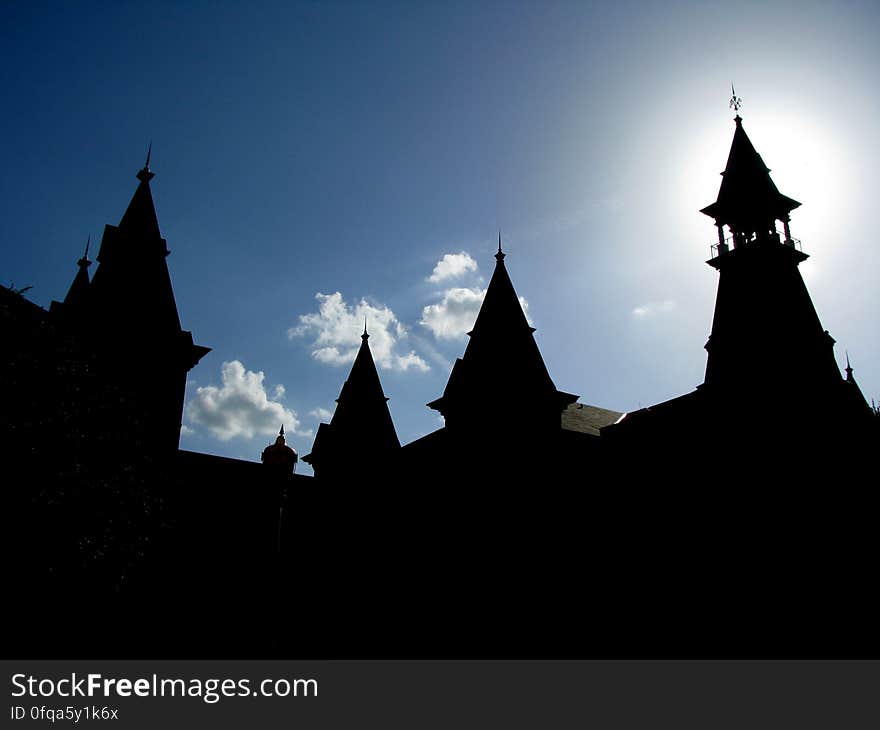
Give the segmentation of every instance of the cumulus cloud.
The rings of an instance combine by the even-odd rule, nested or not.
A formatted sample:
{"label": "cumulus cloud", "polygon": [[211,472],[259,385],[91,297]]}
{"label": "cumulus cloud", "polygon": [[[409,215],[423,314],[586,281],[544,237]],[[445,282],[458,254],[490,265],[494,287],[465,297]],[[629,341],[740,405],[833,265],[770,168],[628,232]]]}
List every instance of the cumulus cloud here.
{"label": "cumulus cloud", "polygon": [[323,408],[319,407],[309,412],[309,415],[323,422],[329,422],[333,415],[333,411]]}
{"label": "cumulus cloud", "polygon": [[468,254],[464,251],[454,254],[445,254],[438,262],[434,268],[432,273],[426,280],[432,283],[438,283],[453,278],[459,277],[468,272],[476,272],[478,268],[477,262]]}
{"label": "cumulus cloud", "polygon": [[360,337],[366,316],[370,338],[369,343],[373,357],[378,367],[403,371],[415,370],[423,372],[430,369],[428,365],[414,350],[402,355],[397,352],[399,342],[407,337],[407,331],[391,309],[385,306],[376,306],[363,299],[354,305],[347,304],[339,291],[332,294],[317,293],[315,297],[319,304],[318,312],[300,315],[298,325],[288,330],[288,337],[311,337],[312,356],[318,361],[332,365],[352,364],[361,343]]}
{"label": "cumulus cloud", "polygon": [[659,302],[651,302],[635,307],[632,311],[632,315],[637,319],[642,319],[669,312],[675,309],[676,303],[672,300],[664,300]]}
{"label": "cumulus cloud", "polygon": [[[440,301],[424,307],[420,323],[432,332],[437,339],[462,339],[473,327],[487,290],[478,288],[451,288],[444,292]],[[519,301],[528,320],[528,302],[520,295]]]}
{"label": "cumulus cloud", "polygon": [[276,435],[282,423],[287,432],[307,436],[312,432],[301,430],[297,413],[277,401],[284,393],[284,386],[275,386],[270,397],[264,385],[264,373],[247,370],[239,360],[222,363],[221,369],[222,387],[211,385],[197,388],[195,396],[187,403],[185,413],[190,422],[206,427],[214,437],[224,441],[237,437],[249,439],[259,435],[268,436]]}
{"label": "cumulus cloud", "polygon": [[420,323],[427,328],[439,339],[457,339],[463,337],[473,326],[486,292],[486,289],[460,288],[453,288],[445,291],[442,298],[439,302],[424,306]]}

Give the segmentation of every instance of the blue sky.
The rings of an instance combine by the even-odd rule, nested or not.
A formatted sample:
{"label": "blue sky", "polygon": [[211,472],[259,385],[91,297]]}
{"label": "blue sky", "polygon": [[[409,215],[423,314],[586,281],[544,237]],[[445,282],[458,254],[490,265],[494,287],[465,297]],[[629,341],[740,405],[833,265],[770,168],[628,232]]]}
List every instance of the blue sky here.
{"label": "blue sky", "polygon": [[686,393],[702,380],[718,274],[705,265],[716,229],[698,210],[715,199],[734,126],[727,104],[731,79],[744,100],[743,123],[782,192],[804,203],[792,218],[792,231],[812,257],[802,269],[824,325],[837,340],[838,362],[847,348],[867,398],[880,396],[880,337],[876,323],[880,259],[873,229],[880,106],[875,88],[880,14],[875,3],[624,3],[366,3],[4,3],[0,11],[4,112],[0,118],[3,284],[33,285],[28,297],[44,306],[64,296],[87,236],[99,239],[105,223],[117,223],[132,195],[148,142],[153,140],[153,190],[183,326],[212,351],[190,374],[184,447],[256,460],[278,418],[286,419],[293,446],[306,454],[322,411],[331,409],[348,370],[363,313],[369,317],[386,394],[403,443],[440,425],[425,403],[441,395],[451,364],[466,346],[459,332],[491,273],[498,229],[503,231],[508,270],[537,330],[536,338],[557,386],[589,403],[624,411]]}

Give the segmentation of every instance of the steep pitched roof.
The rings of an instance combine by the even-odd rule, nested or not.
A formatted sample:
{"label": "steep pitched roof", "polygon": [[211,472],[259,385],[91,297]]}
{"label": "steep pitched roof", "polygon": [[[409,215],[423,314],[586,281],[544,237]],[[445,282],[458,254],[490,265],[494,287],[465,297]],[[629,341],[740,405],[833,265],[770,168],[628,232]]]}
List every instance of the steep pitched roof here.
{"label": "steep pitched roof", "polygon": [[90,280],[89,282],[88,269],[92,263],[88,258],[90,240],[90,236],[86,245],[84,255],[77,262],[78,270],[65,298],[64,303],[66,307],[79,310],[85,306],[88,299]]}
{"label": "steep pitched roof", "polygon": [[861,409],[867,412],[870,407],[865,397],[853,375],[853,369],[850,364],[848,352],[846,354],[846,363],[844,384],[846,388],[847,396],[856,409]]}
{"label": "steep pitched roof", "polygon": [[302,459],[313,465],[319,477],[322,465],[333,462],[331,468],[338,471],[359,466],[358,461],[385,453],[401,446],[398,438],[368,342],[369,336],[365,327],[361,343],[348,377],[342,387],[335,412],[329,424],[320,424],[311,453]]}
{"label": "steep pitched roof", "polygon": [[383,403],[387,402],[368,342],[369,336],[365,328],[364,332],[361,337],[361,344],[352,366],[350,373],[342,388],[338,400],[337,415],[343,408],[343,412],[349,405],[366,402]]}
{"label": "steep pitched roof", "polygon": [[118,352],[152,349],[154,355],[160,353],[189,370],[211,349],[193,344],[191,332],[182,330],[166,258],[169,253],[165,240],[161,236],[150,186],[154,173],[149,170],[149,152],[145,166],[137,174],[139,184],[118,226],[106,225],[97,259],[99,265],[88,288],[90,323],[94,325],[91,335]]}
{"label": "steep pitched roof", "polygon": [[93,312],[97,319],[145,332],[154,332],[164,336],[175,336],[181,329],[177,308],[166,260],[169,252],[160,232],[149,183],[155,174],[150,171],[148,155],[147,164],[137,174],[139,184],[118,226],[106,225],[97,260],[99,264],[92,281]]}
{"label": "steep pitched roof", "polygon": [[150,186],[150,182],[155,175],[149,170],[149,159],[145,167],[137,173],[137,177],[140,182],[118,226],[121,230],[151,239],[160,239],[161,235]]}
{"label": "steep pitched roof", "polygon": [[442,396],[427,405],[447,416],[451,411],[483,409],[489,404],[511,403],[516,402],[530,409],[540,404],[559,411],[576,400],[577,396],[557,391],[534,339],[534,328],[530,326],[504,264],[505,257],[499,240],[496,265],[473,329],[468,333],[469,341],[463,356],[456,361]]}
{"label": "steep pitched roof", "polygon": [[715,219],[719,225],[729,225],[734,231],[753,232],[772,220],[785,220],[791,210],[798,207],[800,203],[780,193],[770,176],[770,169],[766,166],[743,129],[741,116],[737,115],[735,119],[736,127],[718,196],[717,201],[700,211]]}

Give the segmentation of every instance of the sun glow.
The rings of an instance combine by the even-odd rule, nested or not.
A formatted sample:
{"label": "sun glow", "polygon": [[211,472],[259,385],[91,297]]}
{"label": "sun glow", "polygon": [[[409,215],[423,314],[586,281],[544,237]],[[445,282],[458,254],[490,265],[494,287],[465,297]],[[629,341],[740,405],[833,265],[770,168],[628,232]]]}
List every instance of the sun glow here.
{"label": "sun glow", "polygon": [[792,232],[814,251],[824,246],[823,242],[833,233],[844,214],[850,193],[845,151],[825,129],[815,120],[779,114],[756,120],[754,133],[750,133],[750,137],[769,168],[774,181],[781,192],[801,202],[803,206],[792,212]]}
{"label": "sun glow", "polygon": [[[803,204],[792,212],[791,234],[802,241],[805,252],[825,254],[833,251],[840,234],[840,221],[846,217],[847,202],[851,196],[849,166],[845,147],[835,141],[834,136],[816,120],[779,112],[744,115],[743,125],[752,142],[771,172],[771,176],[779,191]],[[707,205],[716,199],[734,130],[732,118],[729,126],[712,123],[705,126],[706,131],[689,142],[700,154],[692,155],[681,169],[680,185],[681,197],[699,207]],[[695,235],[702,235],[708,247],[715,234],[710,220],[692,216],[689,222]]]}

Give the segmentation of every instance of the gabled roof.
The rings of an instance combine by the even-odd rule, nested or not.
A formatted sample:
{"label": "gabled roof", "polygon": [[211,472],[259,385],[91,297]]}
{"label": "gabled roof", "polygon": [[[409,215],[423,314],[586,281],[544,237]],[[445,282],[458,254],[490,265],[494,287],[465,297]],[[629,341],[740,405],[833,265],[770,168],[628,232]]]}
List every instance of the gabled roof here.
{"label": "gabled roof", "polygon": [[754,232],[772,220],[784,220],[800,203],[780,193],[770,176],[770,169],[766,166],[745,132],[739,114],[735,118],[736,127],[722,181],[716,202],[700,211],[715,219],[719,225],[729,225],[733,231]]}

